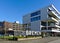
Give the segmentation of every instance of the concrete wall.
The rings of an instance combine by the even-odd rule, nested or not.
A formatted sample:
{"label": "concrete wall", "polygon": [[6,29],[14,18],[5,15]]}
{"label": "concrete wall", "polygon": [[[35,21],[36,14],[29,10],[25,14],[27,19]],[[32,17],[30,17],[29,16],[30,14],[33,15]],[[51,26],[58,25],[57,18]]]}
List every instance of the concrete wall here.
{"label": "concrete wall", "polygon": [[31,31],[40,31],[40,19],[39,21],[31,22]]}
{"label": "concrete wall", "polygon": [[26,14],[28,15],[23,16],[23,24],[30,23],[30,14]]}
{"label": "concrete wall", "polygon": [[41,21],[47,20],[48,16],[47,9],[47,7],[43,8],[41,10]]}

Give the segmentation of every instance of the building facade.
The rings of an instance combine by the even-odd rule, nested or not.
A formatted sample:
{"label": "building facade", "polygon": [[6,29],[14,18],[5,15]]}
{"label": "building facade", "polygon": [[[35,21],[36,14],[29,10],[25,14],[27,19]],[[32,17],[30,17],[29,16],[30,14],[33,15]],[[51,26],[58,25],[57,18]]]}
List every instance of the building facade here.
{"label": "building facade", "polygon": [[12,22],[14,23],[10,22],[2,21],[4,22],[0,22],[0,33],[3,34],[14,34],[14,30],[15,31],[21,30],[21,26],[19,22],[18,21]]}
{"label": "building facade", "polygon": [[[46,7],[36,11],[23,16],[23,23],[24,25],[23,26],[25,30],[30,31],[32,31],[29,33],[36,34],[36,33],[39,34],[43,32],[45,33],[46,31],[46,35],[48,32],[49,34],[52,33],[50,34],[54,33],[52,34],[60,32],[59,29],[60,28],[59,23],[59,21],[60,17],[59,19],[60,14],[58,10],[52,5],[50,5]],[[27,34],[28,34],[28,33],[27,32]]]}

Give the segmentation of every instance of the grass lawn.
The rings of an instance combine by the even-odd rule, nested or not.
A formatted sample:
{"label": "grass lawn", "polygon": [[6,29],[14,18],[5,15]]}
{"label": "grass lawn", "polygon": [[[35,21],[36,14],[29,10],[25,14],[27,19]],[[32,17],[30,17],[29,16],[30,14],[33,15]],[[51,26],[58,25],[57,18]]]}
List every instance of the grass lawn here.
{"label": "grass lawn", "polygon": [[7,39],[12,38],[14,37],[6,36],[0,36],[0,39]]}
{"label": "grass lawn", "polygon": [[42,37],[40,36],[26,36],[28,37],[20,36],[15,36],[13,37],[9,36],[0,36],[0,39],[4,39],[13,40],[13,38],[31,38],[38,37]]}

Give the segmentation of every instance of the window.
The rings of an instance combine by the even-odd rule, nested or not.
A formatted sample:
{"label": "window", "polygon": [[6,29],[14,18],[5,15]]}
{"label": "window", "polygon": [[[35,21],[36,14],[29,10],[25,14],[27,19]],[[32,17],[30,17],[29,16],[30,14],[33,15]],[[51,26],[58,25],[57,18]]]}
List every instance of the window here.
{"label": "window", "polygon": [[31,17],[31,22],[35,21],[40,20],[40,16],[32,18]]}
{"label": "window", "polygon": [[33,13],[32,12],[31,17],[41,14],[40,13],[42,12],[38,11]]}
{"label": "window", "polygon": [[14,24],[13,26],[15,26]]}
{"label": "window", "polygon": [[3,26],[3,24],[4,23],[0,22],[0,26]]}
{"label": "window", "polygon": [[41,25],[46,26],[46,22],[43,22],[42,20]]}

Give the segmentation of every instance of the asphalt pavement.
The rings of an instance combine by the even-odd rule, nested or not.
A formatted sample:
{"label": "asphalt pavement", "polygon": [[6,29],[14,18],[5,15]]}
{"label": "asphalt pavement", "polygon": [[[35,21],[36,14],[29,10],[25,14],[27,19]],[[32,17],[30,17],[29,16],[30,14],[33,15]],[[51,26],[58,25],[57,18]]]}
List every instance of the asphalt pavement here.
{"label": "asphalt pavement", "polygon": [[60,43],[60,39],[56,40],[49,42],[47,43]]}

